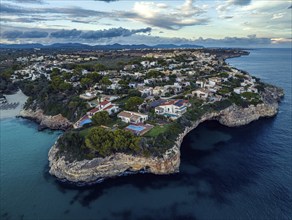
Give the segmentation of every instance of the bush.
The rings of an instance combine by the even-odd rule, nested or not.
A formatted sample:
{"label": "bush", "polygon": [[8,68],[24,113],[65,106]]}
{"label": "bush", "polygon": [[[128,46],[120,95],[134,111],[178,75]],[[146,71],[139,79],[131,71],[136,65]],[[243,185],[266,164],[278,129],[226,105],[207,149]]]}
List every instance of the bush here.
{"label": "bush", "polygon": [[140,138],[135,136],[130,132],[125,130],[118,129],[114,131],[111,131],[101,127],[95,127],[90,130],[85,139],[85,146],[92,151],[104,157],[104,156],[108,156],[116,152],[122,152],[134,154],[139,152],[140,148],[139,144],[140,140]]}

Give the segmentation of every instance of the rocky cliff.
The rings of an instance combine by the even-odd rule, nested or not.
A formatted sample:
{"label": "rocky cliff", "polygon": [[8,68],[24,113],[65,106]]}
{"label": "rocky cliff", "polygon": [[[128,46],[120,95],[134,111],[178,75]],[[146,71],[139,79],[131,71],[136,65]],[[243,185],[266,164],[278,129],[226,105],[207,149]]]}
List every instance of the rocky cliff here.
{"label": "rocky cliff", "polygon": [[66,130],[72,126],[72,124],[68,119],[64,117],[60,114],[52,116],[45,115],[43,111],[39,109],[39,110],[34,111],[30,109],[26,110],[22,109],[24,110],[21,110],[18,116],[19,117],[21,117],[29,119],[37,122],[38,124],[39,122],[39,130],[44,130],[42,129],[49,128],[55,130]]}
{"label": "rocky cliff", "polygon": [[262,117],[270,117],[277,114],[278,106],[278,101],[283,94],[281,92],[274,90],[267,90],[263,97],[264,102],[255,106],[252,105],[247,108],[244,108],[233,105],[219,112],[206,113],[197,121],[193,122],[192,126],[186,128],[178,137],[173,147],[166,151],[162,157],[149,157],[149,158],[118,153],[106,158],[96,158],[92,160],[75,161],[71,163],[65,160],[65,157],[57,157],[58,148],[56,143],[49,152],[50,173],[60,179],[76,183],[89,183],[99,181],[108,178],[122,175],[129,172],[136,172],[140,171],[158,174],[168,174],[178,172],[180,164],[180,147],[184,137],[187,134],[201,123],[207,120],[217,120],[222,124],[231,127],[245,125]]}

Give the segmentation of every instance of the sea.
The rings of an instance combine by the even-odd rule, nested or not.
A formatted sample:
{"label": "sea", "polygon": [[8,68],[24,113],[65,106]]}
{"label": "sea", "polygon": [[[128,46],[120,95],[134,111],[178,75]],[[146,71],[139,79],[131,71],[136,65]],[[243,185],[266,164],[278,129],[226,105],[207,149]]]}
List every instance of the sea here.
{"label": "sea", "polygon": [[283,88],[285,92],[285,98],[281,101],[279,114],[272,118],[263,118],[248,125],[236,128],[228,128],[214,121],[209,121],[201,124],[184,138],[181,148],[181,163],[180,172],[172,175],[160,176],[149,174],[141,174],[119,177],[88,187],[77,187],[61,183],[48,173],[49,170],[47,156],[49,150],[61,132],[48,130],[38,132],[36,123],[23,119],[13,118],[1,120],[0,140],[1,144],[1,173],[0,184],[1,212],[0,219],[46,219],[50,220],[81,219],[146,219],[180,219],[213,220],[252,219],[259,220],[292,219],[292,150],[291,71],[291,49],[252,49],[249,56],[245,56],[226,60],[234,67],[244,70],[266,82]]}

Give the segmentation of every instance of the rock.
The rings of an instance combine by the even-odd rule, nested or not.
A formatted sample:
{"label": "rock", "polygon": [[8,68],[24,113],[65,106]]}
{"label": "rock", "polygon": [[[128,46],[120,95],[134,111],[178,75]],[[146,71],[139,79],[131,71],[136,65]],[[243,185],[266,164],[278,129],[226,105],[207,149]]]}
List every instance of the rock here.
{"label": "rock", "polygon": [[59,158],[57,155],[58,150],[57,141],[49,152],[48,157],[49,157],[50,173],[61,180],[69,181],[78,184],[88,184],[99,181],[104,179],[123,175],[129,172],[137,172],[141,171],[151,173],[162,175],[163,174],[169,174],[179,172],[180,160],[180,147],[184,137],[201,123],[207,120],[217,120],[222,124],[230,127],[246,125],[247,124],[262,117],[271,117],[277,114],[278,108],[278,102],[282,94],[276,90],[268,89],[263,96],[264,103],[254,106],[252,105],[247,108],[243,108],[235,105],[233,105],[219,112],[206,113],[197,121],[193,122],[192,126],[186,128],[178,137],[173,146],[160,157],[150,157],[134,156],[121,153],[117,153],[108,157],[102,158],[95,158],[91,160],[75,161],[71,163],[65,160],[64,156]]}
{"label": "rock", "polygon": [[60,114],[52,116],[45,115],[43,112],[43,110],[38,110],[34,111],[30,109],[27,110],[21,110],[18,116],[19,117],[21,117],[29,119],[35,121],[40,124],[39,125],[38,130],[40,131],[45,129],[47,128],[55,130],[66,130],[71,127],[72,127],[72,123],[66,118],[64,117]]}

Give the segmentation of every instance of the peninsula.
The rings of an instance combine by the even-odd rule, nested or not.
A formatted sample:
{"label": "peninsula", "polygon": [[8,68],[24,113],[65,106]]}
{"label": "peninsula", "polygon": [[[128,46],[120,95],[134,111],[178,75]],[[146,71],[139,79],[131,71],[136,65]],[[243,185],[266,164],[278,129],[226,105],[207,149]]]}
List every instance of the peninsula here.
{"label": "peninsula", "polygon": [[81,51],[59,51],[33,50],[22,56],[11,58],[11,62],[19,64],[13,69],[6,70],[5,80],[18,86],[29,97],[23,109],[20,113],[20,117],[32,119],[39,123],[39,129],[60,129],[65,131],[51,148],[48,155],[50,169],[50,173],[62,181],[67,181],[80,185],[95,183],[105,179],[137,172],[145,172],[157,174],[169,174],[179,172],[180,160],[180,146],[185,135],[201,123],[207,120],[216,120],[222,124],[230,127],[241,126],[263,117],[271,117],[277,114],[279,102],[284,95],[283,90],[274,86],[263,83],[257,78],[228,65],[225,59],[249,54],[245,51],[234,49],[158,49],[127,49],[103,51],[87,50]]}

